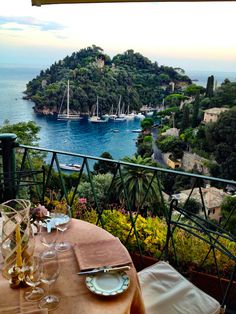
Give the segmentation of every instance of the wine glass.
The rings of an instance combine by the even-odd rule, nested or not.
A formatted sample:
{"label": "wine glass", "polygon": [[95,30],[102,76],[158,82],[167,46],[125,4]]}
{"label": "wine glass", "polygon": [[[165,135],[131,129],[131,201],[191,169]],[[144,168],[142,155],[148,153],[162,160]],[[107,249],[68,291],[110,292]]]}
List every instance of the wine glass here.
{"label": "wine glass", "polygon": [[40,279],[40,280],[49,286],[48,293],[49,294],[45,296],[40,300],[39,304],[39,308],[46,308],[50,311],[56,309],[59,303],[59,298],[55,295],[50,294],[50,288],[51,284],[55,282],[57,279],[59,275],[59,266],[57,253],[54,249],[54,251],[50,251],[50,254],[47,254],[47,251],[44,251],[41,255]]}
{"label": "wine glass", "polygon": [[38,257],[33,257],[30,261],[30,266],[26,266],[25,277],[25,281],[31,288],[26,290],[24,295],[26,300],[29,301],[37,301],[41,299],[44,295],[44,290],[38,286],[41,282],[40,278],[41,274],[40,267],[41,267],[40,258]]}
{"label": "wine glass", "polygon": [[55,227],[55,222],[53,217],[49,217],[51,218],[44,221],[45,222],[40,222],[40,242],[49,249],[45,251],[49,256],[51,251],[53,256],[54,252],[54,251],[56,243],[58,237],[58,233]]}
{"label": "wine glass", "polygon": [[70,242],[64,240],[64,235],[65,231],[69,228],[71,220],[71,209],[69,205],[65,204],[60,204],[60,206],[57,206],[53,211],[55,226],[56,227],[58,231],[62,233],[61,241],[56,243],[55,249],[60,252],[68,251],[71,247],[71,246]]}

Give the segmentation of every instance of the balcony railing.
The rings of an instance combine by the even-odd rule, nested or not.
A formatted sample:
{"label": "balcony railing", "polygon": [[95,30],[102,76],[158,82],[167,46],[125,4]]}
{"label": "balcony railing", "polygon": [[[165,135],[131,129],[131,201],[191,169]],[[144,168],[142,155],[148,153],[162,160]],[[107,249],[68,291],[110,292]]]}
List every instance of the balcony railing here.
{"label": "balcony railing", "polygon": [[[210,187],[224,195],[227,186],[236,187],[236,182],[228,180],[168,169],[91,156],[22,145],[15,149],[13,144],[13,153],[17,166],[12,168],[12,156],[7,162],[3,160],[2,165],[3,170],[0,176],[0,197],[2,202],[10,197],[29,198],[36,204],[40,202],[50,207],[57,202],[67,202],[71,207],[75,218],[83,219],[101,226],[119,238],[134,256],[140,256],[141,263],[136,267],[144,267],[146,255],[161,259],[168,260],[183,273],[190,278],[193,271],[202,271],[216,276],[216,282],[213,293],[207,290],[208,283],[205,287],[205,291],[211,294],[221,302],[222,306],[236,310],[235,298],[236,286],[235,278],[236,264],[236,234],[234,226],[236,222],[236,208],[232,206],[222,215],[218,197],[210,194]],[[96,161],[111,167],[112,172],[104,188],[98,188],[93,166]],[[60,161],[68,157],[81,165],[81,169],[70,177],[66,176],[60,167]],[[192,200],[198,193],[198,204],[200,204],[200,212],[193,211],[194,204]],[[177,183],[188,187],[183,201],[181,198],[181,187],[177,188]],[[40,164],[39,154],[46,156],[47,164]],[[87,191],[81,192],[80,188],[86,181]],[[3,149],[0,153],[0,158],[4,156]]]}

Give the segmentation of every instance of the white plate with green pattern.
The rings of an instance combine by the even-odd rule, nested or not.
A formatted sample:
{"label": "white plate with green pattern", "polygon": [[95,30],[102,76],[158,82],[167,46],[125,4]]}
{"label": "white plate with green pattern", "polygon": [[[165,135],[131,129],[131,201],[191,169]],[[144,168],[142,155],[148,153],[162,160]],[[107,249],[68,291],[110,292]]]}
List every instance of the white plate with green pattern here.
{"label": "white plate with green pattern", "polygon": [[114,296],[122,293],[128,289],[130,282],[129,276],[124,272],[108,272],[104,273],[98,273],[94,275],[90,275],[86,277],[86,285],[89,290],[94,293],[99,295],[106,296]]}

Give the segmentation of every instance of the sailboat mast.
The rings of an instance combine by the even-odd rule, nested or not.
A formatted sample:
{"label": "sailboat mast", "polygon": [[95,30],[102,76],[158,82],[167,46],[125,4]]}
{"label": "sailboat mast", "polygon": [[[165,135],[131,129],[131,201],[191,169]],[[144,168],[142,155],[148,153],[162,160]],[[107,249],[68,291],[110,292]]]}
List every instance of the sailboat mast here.
{"label": "sailboat mast", "polygon": [[98,95],[97,97],[96,109],[97,111],[97,118],[98,116]]}
{"label": "sailboat mast", "polygon": [[118,115],[119,117],[121,112],[120,111],[121,98],[121,94],[120,96],[118,106]]}
{"label": "sailboat mast", "polygon": [[69,81],[68,79],[67,86],[67,118],[69,118],[69,100],[70,96],[69,91]]}

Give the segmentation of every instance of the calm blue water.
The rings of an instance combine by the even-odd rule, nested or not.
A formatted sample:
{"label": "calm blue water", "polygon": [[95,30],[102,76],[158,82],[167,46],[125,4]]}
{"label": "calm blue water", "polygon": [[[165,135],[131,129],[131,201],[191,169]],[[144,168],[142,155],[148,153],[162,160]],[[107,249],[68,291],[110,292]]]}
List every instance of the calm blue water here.
{"label": "calm blue water", "polygon": [[198,85],[206,87],[207,82],[207,78],[211,75],[214,75],[215,81],[216,83],[217,81],[217,86],[221,86],[220,85],[226,78],[230,80],[231,82],[235,82],[236,80],[236,72],[228,72],[210,71],[186,71],[186,75],[188,75],[192,80],[197,79],[197,81],[196,82],[192,82]]}
{"label": "calm blue water", "polygon": [[[94,156],[99,156],[105,151],[110,152],[114,159],[120,159],[125,156],[131,156],[136,152],[135,141],[137,137],[137,133],[132,133],[131,130],[140,128],[140,121],[136,120],[125,122],[113,122],[98,124],[92,124],[85,120],[73,122],[68,121],[57,121],[46,117],[42,117],[35,114],[32,109],[33,103],[22,99],[23,93],[26,87],[26,83],[37,75],[41,69],[37,68],[12,68],[0,67],[0,126],[6,119],[13,123],[32,120],[36,122],[41,128],[40,135],[40,147],[66,151]],[[77,162],[74,158],[66,157],[62,157],[60,162]],[[115,129],[120,131],[116,133],[112,132]]]}
{"label": "calm blue water", "polygon": [[[72,152],[95,156],[99,156],[105,151],[110,152],[114,159],[120,159],[125,156],[131,156],[136,152],[135,141],[138,134],[130,132],[131,130],[140,128],[140,121],[136,120],[125,122],[112,122],[100,124],[93,124],[83,120],[75,122],[58,121],[43,117],[38,116],[32,111],[33,103],[22,99],[23,93],[27,82],[39,74],[41,68],[30,68],[0,67],[0,126],[6,119],[13,123],[32,120],[36,122],[41,127],[40,136],[40,146],[47,148]],[[219,84],[227,77],[233,81],[236,79],[236,73],[210,72],[199,72],[195,71],[186,73],[193,79],[198,79],[198,84],[205,86],[208,76],[212,74],[214,75]],[[75,162],[74,158],[65,157],[60,160],[62,162]],[[119,132],[114,133],[113,130],[118,128]]]}

